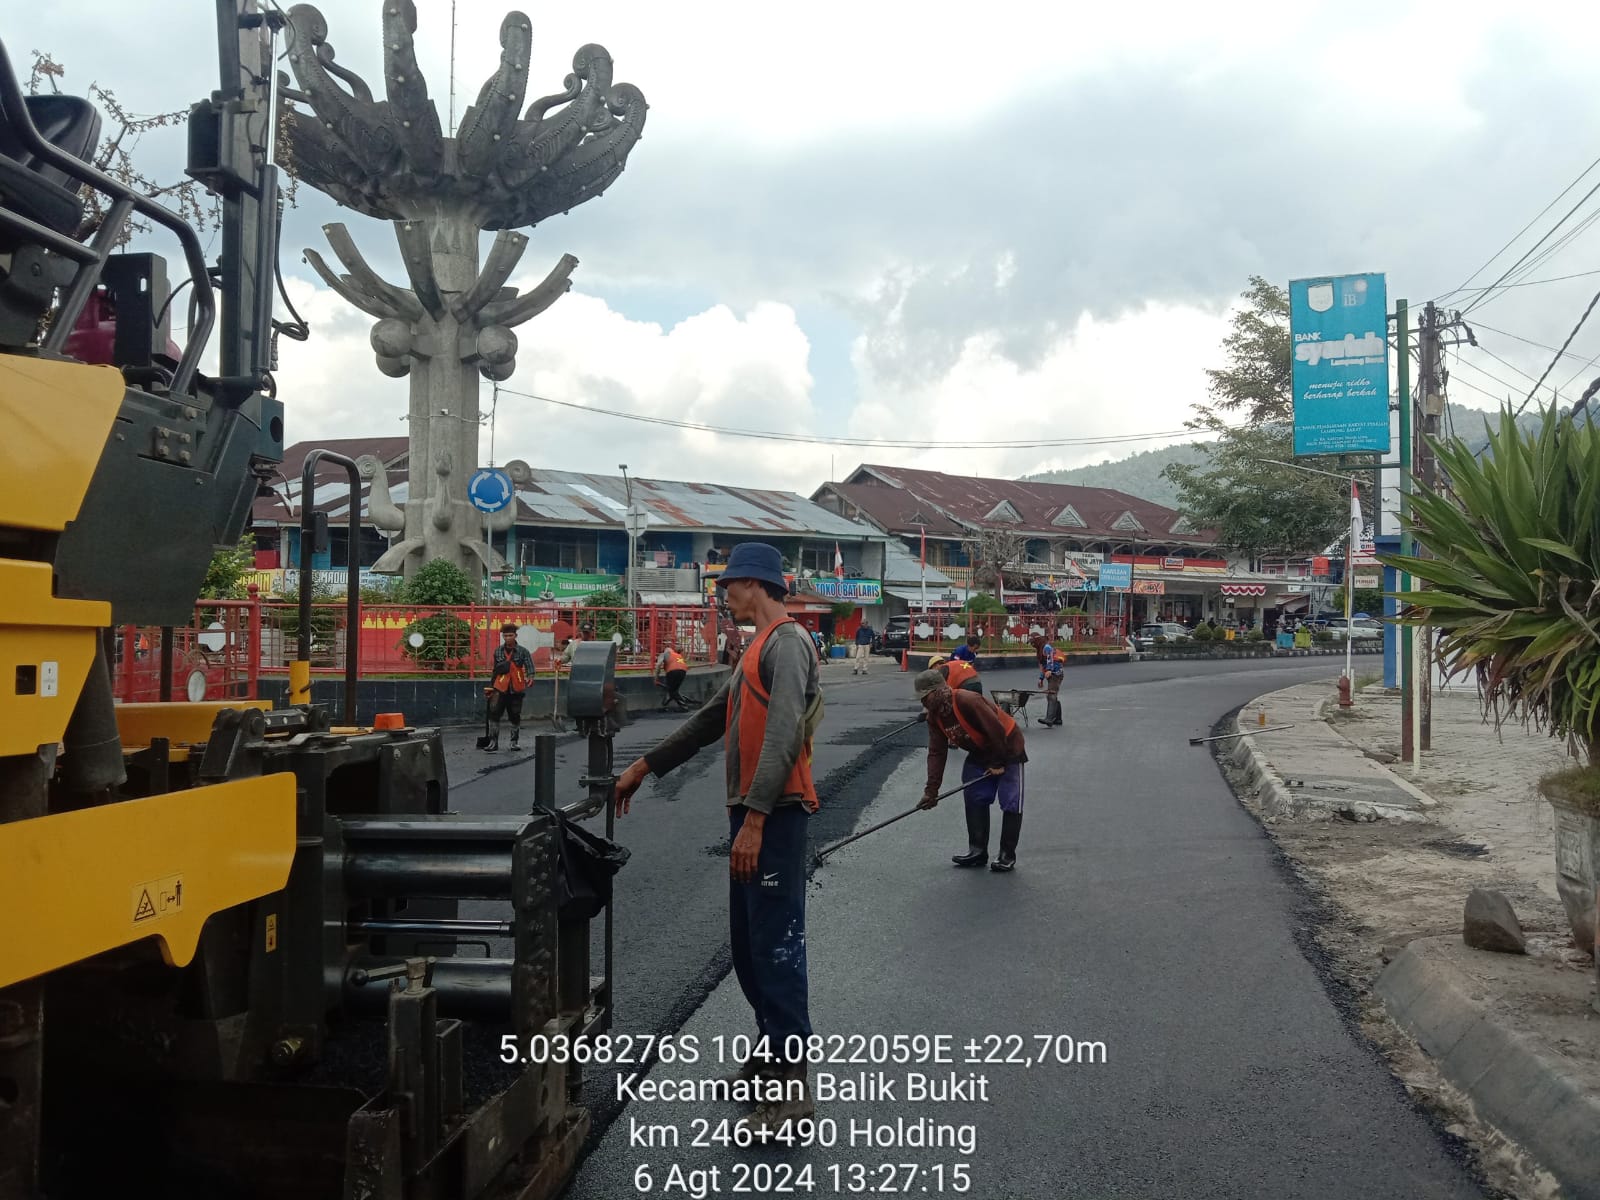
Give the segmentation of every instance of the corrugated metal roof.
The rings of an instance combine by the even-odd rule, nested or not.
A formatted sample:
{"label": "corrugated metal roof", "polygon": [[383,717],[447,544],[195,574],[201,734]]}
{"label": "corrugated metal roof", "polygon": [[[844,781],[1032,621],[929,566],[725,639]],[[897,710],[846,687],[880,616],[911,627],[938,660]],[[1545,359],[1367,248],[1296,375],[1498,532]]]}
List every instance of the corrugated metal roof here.
{"label": "corrugated metal roof", "polygon": [[[634,500],[648,512],[651,526],[658,530],[701,530],[738,534],[743,532],[880,541],[886,536],[869,526],[852,522],[793,493],[723,486],[709,483],[632,479]],[[622,528],[627,507],[627,490],[623,478],[536,468],[516,489],[519,523],[595,528]],[[298,482],[278,481],[274,495],[256,500],[254,519],[266,523],[290,523],[298,519]],[[331,515],[346,512],[348,487],[341,472],[337,480],[319,484],[314,493],[315,506]],[[380,448],[379,458],[393,457],[395,439],[350,440],[340,443],[342,452],[353,457]],[[402,467],[387,472],[391,500],[402,503],[408,496],[408,475]],[[366,485],[362,489],[363,517],[366,513]]]}

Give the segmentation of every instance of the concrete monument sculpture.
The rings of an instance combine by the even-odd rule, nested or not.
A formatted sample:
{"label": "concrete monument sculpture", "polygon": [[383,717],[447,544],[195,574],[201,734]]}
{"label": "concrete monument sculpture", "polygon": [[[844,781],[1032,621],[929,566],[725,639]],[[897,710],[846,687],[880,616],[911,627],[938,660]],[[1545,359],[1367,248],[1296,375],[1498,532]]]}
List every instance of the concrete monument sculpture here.
{"label": "concrete monument sculpture", "polygon": [[[290,9],[288,57],[299,87],[282,86],[282,95],[295,106],[280,145],[286,168],[345,207],[393,223],[411,288],[390,284],[367,264],[342,222],[324,226],[329,245],[347,273],[337,274],[310,248],[304,256],[325,282],[346,301],[377,319],[370,338],[380,372],[410,379],[410,470],[405,504],[390,500],[380,465],[367,464],[363,473],[382,486],[382,513],[372,517],[387,532],[400,535],[374,569],[410,575],[427,560],[447,557],[476,578],[505,564],[484,540],[482,518],[467,500],[467,484],[478,462],[479,376],[502,382],[515,372],[517,345],[514,327],[544,311],[569,289],[576,258],[566,254],[542,282],[524,294],[505,286],[528,243],[517,231],[600,195],[620,174],[644,127],[647,106],[638,88],[613,81],[612,59],[602,46],[579,48],[561,92],[535,100],[523,110],[532,38],[529,18],[513,11],[501,22],[501,65],[447,137],[415,59],[416,22],[414,0],[382,0],[386,99],[378,101],[361,77],[336,63],[323,14],[305,3]],[[499,230],[480,268],[478,231]]]}

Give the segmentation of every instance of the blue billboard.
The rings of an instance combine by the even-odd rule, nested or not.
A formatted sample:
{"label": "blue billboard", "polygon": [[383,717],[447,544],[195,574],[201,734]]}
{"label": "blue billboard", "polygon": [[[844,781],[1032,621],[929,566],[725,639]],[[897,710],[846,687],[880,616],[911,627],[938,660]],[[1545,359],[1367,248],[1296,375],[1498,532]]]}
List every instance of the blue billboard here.
{"label": "blue billboard", "polygon": [[1365,274],[1291,281],[1289,285],[1295,456],[1354,452],[1386,452],[1390,447],[1386,281],[1384,274]]}
{"label": "blue billboard", "polygon": [[1117,563],[1105,562],[1100,565],[1098,572],[1098,582],[1100,590],[1126,590],[1131,588],[1133,567],[1131,563]]}

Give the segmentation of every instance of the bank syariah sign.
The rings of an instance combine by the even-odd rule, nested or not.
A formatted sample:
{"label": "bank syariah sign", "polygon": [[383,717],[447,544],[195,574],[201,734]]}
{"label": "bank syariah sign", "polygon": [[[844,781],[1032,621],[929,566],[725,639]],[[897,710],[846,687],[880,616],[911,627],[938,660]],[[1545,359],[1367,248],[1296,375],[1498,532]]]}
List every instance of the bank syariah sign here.
{"label": "bank syariah sign", "polygon": [[1384,274],[1360,274],[1289,282],[1295,456],[1387,451],[1390,446],[1386,281]]}

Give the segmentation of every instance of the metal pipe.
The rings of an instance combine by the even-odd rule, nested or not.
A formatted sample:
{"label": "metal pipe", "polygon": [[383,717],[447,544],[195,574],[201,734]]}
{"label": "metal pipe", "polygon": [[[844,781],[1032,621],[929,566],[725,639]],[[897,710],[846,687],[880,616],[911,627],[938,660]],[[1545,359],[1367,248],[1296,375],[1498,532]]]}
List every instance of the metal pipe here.
{"label": "metal pipe", "polygon": [[424,846],[413,852],[392,845],[348,852],[343,868],[347,893],[354,898],[413,897],[508,900],[512,895],[512,858],[509,845],[451,850],[446,842],[432,847]]}
{"label": "metal pipe", "polygon": [[367,936],[394,936],[403,935],[423,937],[455,938],[510,937],[514,934],[510,921],[456,919],[446,920],[373,919],[350,922],[349,929],[351,933]]}
{"label": "metal pipe", "polygon": [[356,688],[358,671],[360,634],[359,615],[360,478],[354,459],[331,451],[316,448],[307,455],[302,469],[299,601],[299,661],[309,665],[310,659],[312,593],[311,585],[315,506],[313,502],[317,467],[323,460],[343,467],[350,479],[350,495],[347,564],[344,724],[356,725]]}
{"label": "metal pipe", "polygon": [[537,734],[535,738],[534,803],[535,810],[554,808],[556,790],[555,737],[551,734]]}
{"label": "metal pipe", "polygon": [[[430,985],[435,989],[439,1017],[505,1022],[511,1012],[513,962],[507,959],[441,958],[432,963]],[[360,985],[347,975],[343,995],[350,1008],[358,1012],[379,1013],[385,1011],[391,981],[380,976]]]}
{"label": "metal pipe", "polygon": [[171,702],[173,686],[174,629],[170,626],[162,626],[160,632],[159,700],[164,703]]}

